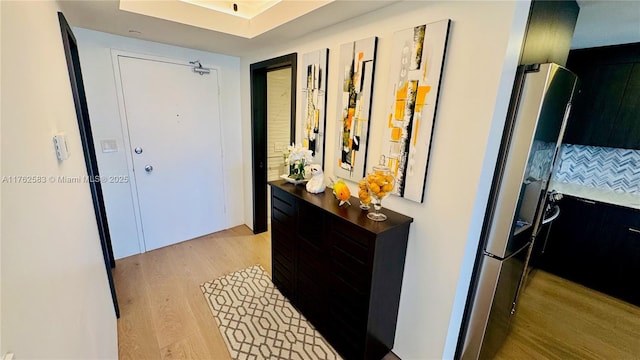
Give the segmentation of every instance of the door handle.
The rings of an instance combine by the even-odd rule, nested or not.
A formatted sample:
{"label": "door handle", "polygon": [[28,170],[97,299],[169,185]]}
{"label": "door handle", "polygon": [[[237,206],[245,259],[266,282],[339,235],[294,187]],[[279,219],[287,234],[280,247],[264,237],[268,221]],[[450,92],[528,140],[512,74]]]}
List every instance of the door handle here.
{"label": "door handle", "polygon": [[153,166],[151,165],[146,165],[144,168],[147,173],[151,173],[153,170]]}
{"label": "door handle", "polygon": [[635,233],[640,234],[640,230],[639,229],[635,229],[635,228],[630,227],[627,229],[631,232]]}

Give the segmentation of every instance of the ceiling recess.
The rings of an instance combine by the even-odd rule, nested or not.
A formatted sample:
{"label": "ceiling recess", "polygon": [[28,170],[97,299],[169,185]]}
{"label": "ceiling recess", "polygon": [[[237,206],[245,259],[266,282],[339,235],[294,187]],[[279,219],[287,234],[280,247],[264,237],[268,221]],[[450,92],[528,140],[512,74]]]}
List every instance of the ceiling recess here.
{"label": "ceiling recess", "polygon": [[178,0],[180,1],[203,7],[207,9],[217,11],[247,19],[251,19],[259,15],[275,5],[283,1],[282,0],[240,1],[221,1],[199,0]]}
{"label": "ceiling recess", "polygon": [[[307,1],[285,0],[241,1],[175,0],[157,1],[120,0],[119,9],[125,11],[167,20],[188,25],[242,37],[251,39],[333,2],[335,0],[311,0]],[[238,10],[234,12],[234,4]]]}

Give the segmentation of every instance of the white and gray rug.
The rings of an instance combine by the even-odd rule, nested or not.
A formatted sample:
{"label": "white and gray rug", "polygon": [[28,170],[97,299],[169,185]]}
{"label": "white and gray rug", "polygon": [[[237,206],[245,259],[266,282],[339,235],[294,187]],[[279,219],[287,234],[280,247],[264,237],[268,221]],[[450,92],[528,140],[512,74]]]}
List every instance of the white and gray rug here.
{"label": "white and gray rug", "polygon": [[208,282],[201,285],[201,289],[214,316],[233,359],[241,360],[250,359],[276,359],[309,360],[316,359],[337,360],[341,358],[319,333],[314,328],[289,302],[276,288],[268,275],[259,264]]}

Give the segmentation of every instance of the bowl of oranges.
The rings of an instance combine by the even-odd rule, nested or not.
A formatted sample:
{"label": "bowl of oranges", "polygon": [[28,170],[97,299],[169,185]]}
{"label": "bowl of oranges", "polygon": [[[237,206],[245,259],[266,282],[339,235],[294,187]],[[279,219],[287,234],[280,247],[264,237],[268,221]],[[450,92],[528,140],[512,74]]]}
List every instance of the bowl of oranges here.
{"label": "bowl of oranges", "polygon": [[[368,198],[368,203],[372,203],[376,211],[367,215],[369,219],[376,221],[384,221],[388,217],[380,212],[382,199],[386,198],[394,188],[394,183],[395,179],[390,169],[383,165],[377,165],[373,167],[373,170],[359,183],[359,196],[362,203],[364,203]],[[365,197],[363,185],[365,187],[369,197]]]}
{"label": "bowl of oranges", "polygon": [[358,184],[359,187],[358,192],[358,196],[360,200],[360,208],[363,210],[369,210],[370,208],[371,200],[371,196],[368,189],[367,184],[366,178],[363,178]]}

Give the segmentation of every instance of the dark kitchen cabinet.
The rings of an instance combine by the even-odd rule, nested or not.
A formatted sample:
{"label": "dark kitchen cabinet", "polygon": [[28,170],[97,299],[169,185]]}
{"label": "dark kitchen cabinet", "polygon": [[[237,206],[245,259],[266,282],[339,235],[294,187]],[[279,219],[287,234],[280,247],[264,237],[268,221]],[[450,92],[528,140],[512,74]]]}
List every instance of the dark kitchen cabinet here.
{"label": "dark kitchen cabinet", "polygon": [[[356,206],[340,207],[328,188],[323,194],[310,194],[301,186],[295,186],[282,181],[271,182],[272,226],[272,264],[273,282],[292,303],[324,336],[345,359],[381,359],[393,347],[409,228],[413,219],[386,209],[383,210],[388,217],[387,221],[377,223],[368,219],[365,212]],[[359,203],[356,198],[351,198],[353,204]]]}
{"label": "dark kitchen cabinet", "polygon": [[602,241],[607,243],[609,248],[610,257],[608,273],[610,274],[609,285],[606,292],[616,297],[640,306],[640,289],[637,285],[638,279],[640,275],[640,211],[626,208],[604,204],[605,212],[603,216],[605,224],[601,233]]}
{"label": "dark kitchen cabinet", "polygon": [[640,43],[587,49],[571,50],[567,64],[567,68],[576,73],[580,80],[579,91],[575,96],[564,139],[564,143],[598,146],[635,149],[640,149],[640,107],[637,100],[640,95]]}
{"label": "dark kitchen cabinet", "polygon": [[561,210],[559,217],[551,224],[546,242],[543,247],[539,262],[541,268],[557,275],[583,284],[595,281],[593,271],[589,265],[596,261],[596,255],[599,251],[597,230],[603,225],[599,215],[601,210],[599,205],[593,201],[569,197],[565,197],[557,203]]}
{"label": "dark kitchen cabinet", "polygon": [[544,270],[578,283],[640,306],[640,292],[635,284],[640,273],[640,211],[633,209],[572,197],[566,196],[558,203],[562,213],[551,225],[548,238],[537,256],[537,266]]}

